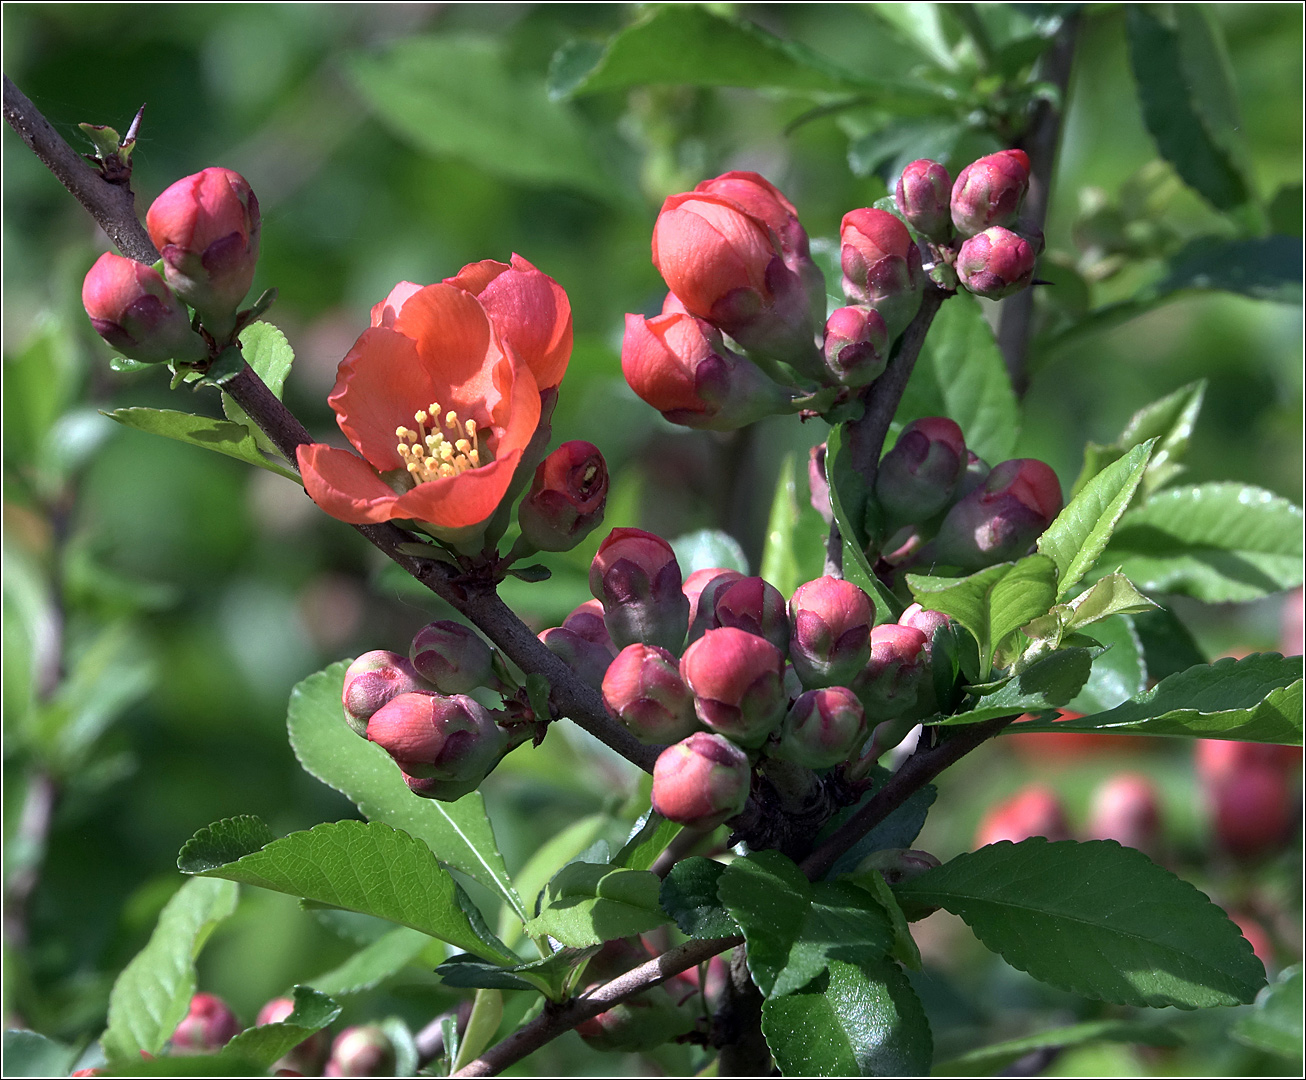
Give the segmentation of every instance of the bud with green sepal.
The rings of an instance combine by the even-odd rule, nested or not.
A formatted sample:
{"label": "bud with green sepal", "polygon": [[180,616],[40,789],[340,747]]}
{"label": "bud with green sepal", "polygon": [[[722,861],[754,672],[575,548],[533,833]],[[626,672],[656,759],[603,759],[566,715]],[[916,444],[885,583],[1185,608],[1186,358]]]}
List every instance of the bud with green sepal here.
{"label": "bud with green sepal", "polygon": [[843,762],[859,750],[867,735],[864,709],[854,693],[844,686],[831,686],[807,691],[797,698],[786,714],[776,739],[766,745],[765,753],[770,757],[816,770],[831,768]]}
{"label": "bud with green sepal", "polygon": [[719,734],[697,732],[662,752],[655,763],[651,796],[652,806],[656,812],[676,823],[703,830],[715,827],[740,813],[746,804],[751,785],[751,770],[747,755],[729,739]]}
{"label": "bud with green sepal", "polygon": [[357,734],[365,737],[368,722],[372,715],[394,698],[402,694],[415,693],[435,693],[435,688],[420,676],[407,657],[387,650],[373,650],[355,659],[345,673],[342,695],[342,702],[346,721]]}
{"label": "bud with green sepal", "polygon": [[693,702],[693,695],[681,675],[677,658],[665,649],[636,643],[622,650],[608,668],[602,682],[602,695],[608,708],[636,738],[647,745],[667,744],[686,738],[698,728]]}
{"label": "bud with green sepal", "polygon": [[636,642],[660,646],[678,654],[683,645],[688,627],[689,601],[683,592],[681,572],[670,544],[654,534],[630,527],[613,530],[600,546],[591,565],[589,582],[592,595],[603,604],[604,620],[613,641],[619,649]]}
{"label": "bud with green sepal", "polygon": [[967,463],[967,452],[960,426],[946,417],[928,417],[913,421],[904,428],[893,448],[881,460],[875,480],[875,495],[890,527],[924,522],[945,508],[952,499]]}

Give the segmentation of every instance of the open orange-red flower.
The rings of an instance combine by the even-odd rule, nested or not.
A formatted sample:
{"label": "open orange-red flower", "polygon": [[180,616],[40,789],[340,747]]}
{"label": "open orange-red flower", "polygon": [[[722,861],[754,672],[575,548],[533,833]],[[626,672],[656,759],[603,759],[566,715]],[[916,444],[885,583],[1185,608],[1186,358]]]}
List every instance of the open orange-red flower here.
{"label": "open orange-red flower", "polygon": [[[564,373],[571,345],[571,319],[565,291],[525,261],[514,257],[513,265],[482,263],[465,268],[459,279],[476,270],[476,281],[464,283],[458,279],[424,287],[402,282],[372,313],[372,327],[363,333],[340,365],[336,386],[328,398],[343,432],[362,457],[321,444],[301,445],[296,454],[307,492],[326,513],[352,524],[376,523],[398,518],[419,521],[445,540],[465,540],[475,535],[499,506],[541,418],[541,391],[555,387]],[[503,279],[495,295],[479,297]]]}

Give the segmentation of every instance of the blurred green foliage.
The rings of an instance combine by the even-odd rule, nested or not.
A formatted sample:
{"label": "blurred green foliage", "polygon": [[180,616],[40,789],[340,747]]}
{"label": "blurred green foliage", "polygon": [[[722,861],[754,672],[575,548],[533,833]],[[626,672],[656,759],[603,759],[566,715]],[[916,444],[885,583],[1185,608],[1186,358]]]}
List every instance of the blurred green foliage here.
{"label": "blurred green foliage", "polygon": [[[631,5],[5,5],[4,69],[69,141],[81,147],[80,121],[124,127],[148,103],[133,162],[140,209],[173,180],[215,163],[241,171],[259,195],[265,226],[255,292],[275,285],[281,297],[267,317],[285,331],[298,356],[284,398],[319,438],[335,432],[325,401],[336,365],[395,281],[437,281],[472,261],[519,253],[564,284],[573,304],[577,340],[554,425],[555,440],[584,437],[603,448],[614,480],[607,525],[637,525],[673,537],[705,526],[730,531],[756,569],[782,463],[793,454],[802,504],[806,451],[824,432],[783,420],[729,437],[674,429],[636,399],[619,377],[622,314],[658,310],[663,289],[649,259],[649,231],[663,197],[731,167],[760,170],[790,196],[813,238],[835,236],[842,212],[883,197],[895,164],[930,152],[955,152],[954,169],[998,143],[961,105],[902,133],[889,124],[925,108],[907,85],[988,87],[959,62],[920,79],[927,51],[883,5],[705,5],[746,18],[837,70],[821,93],[847,86],[864,98],[825,113],[779,53],[761,88],[621,84],[619,63],[595,67],[611,34],[648,14]],[[378,559],[355,533],[318,513],[288,480],[106,421],[99,413],[133,405],[220,413],[215,394],[170,393],[158,372],[114,373],[80,306],[80,282],[106,238],[7,129],[4,176],[4,797],[7,882],[36,867],[40,878],[22,913],[25,939],[5,938],[5,1020],[78,1044],[102,1031],[109,988],[177,887],[176,850],[200,825],[241,812],[261,815],[278,835],[357,811],[299,767],[286,740],[285,701],[293,683],[334,660],[374,648],[402,649],[419,625],[452,613]],[[1109,443],[1136,408],[1200,377],[1210,384],[1186,460],[1191,482],[1238,479],[1302,501],[1301,307],[1223,292],[1186,292],[1126,322],[1062,334],[1084,312],[1135,296],[1166,276],[1166,259],[1195,236],[1234,237],[1233,225],[1160,160],[1139,106],[1121,7],[1085,9],[1046,230],[1049,253],[1015,455],[1045,458],[1070,487],[1086,440]],[[1302,10],[1294,4],[1214,7],[1241,113],[1245,173],[1264,214],[1243,231],[1301,236]],[[540,749],[514,752],[484,789],[508,867],[516,872],[543,842],[585,814],[605,813],[607,839],[619,843],[641,782],[632,769],[561,724]],[[335,967],[373,929],[300,912],[291,898],[248,889],[200,962],[200,987],[223,994],[247,1023],[268,997]],[[947,976],[912,977],[936,1024],[940,1059],[989,1040],[1095,1016],[944,930],[936,956],[957,945]],[[1267,1070],[1277,1060],[1222,1039],[1218,1020],[1180,1051],[1099,1044],[1069,1051],[1056,1066],[1088,1072]],[[964,796],[946,783],[920,844],[944,858],[967,848],[982,807],[1045,769],[996,744],[978,754]],[[584,575],[602,532],[577,551],[548,559],[555,576],[544,586],[507,582],[504,597],[537,630],[556,623],[588,595]],[[1173,744],[1145,758],[1163,785],[1170,839],[1187,865],[1200,865],[1206,840],[1186,747]],[[1280,605],[1181,609],[1207,653],[1277,647]],[[345,1017],[399,1015],[416,1028],[455,1000],[428,970],[412,966],[368,999],[344,998]],[[1268,911],[1299,905],[1295,866],[1286,857],[1255,884],[1198,879],[1218,900],[1256,898]],[[571,1034],[531,1061],[536,1072],[605,1072],[632,1064],[589,1054]],[[23,825],[39,800],[38,776],[59,791],[45,852],[24,844]],[[1107,755],[1061,776],[1079,821],[1093,784],[1124,761]],[[939,56],[965,59],[951,13],[938,31]],[[1285,962],[1300,951],[1300,923],[1272,928]],[[687,1047],[659,1051],[662,1069],[688,1068]]]}

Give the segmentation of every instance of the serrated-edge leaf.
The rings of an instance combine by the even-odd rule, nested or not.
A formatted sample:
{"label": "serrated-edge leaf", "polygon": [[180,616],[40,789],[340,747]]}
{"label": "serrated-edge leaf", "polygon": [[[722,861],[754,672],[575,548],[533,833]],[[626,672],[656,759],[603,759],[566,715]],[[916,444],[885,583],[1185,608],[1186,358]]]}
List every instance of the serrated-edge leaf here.
{"label": "serrated-edge leaf", "polygon": [[684,826],[668,820],[650,809],[636,824],[627,841],[611,860],[612,864],[635,870],[648,870],[676,836],[681,832]]}
{"label": "serrated-edge leaf", "polygon": [[1038,836],[1015,844],[1003,841],[960,856],[901,885],[896,892],[915,903],[944,908],[966,921],[981,941],[1015,967],[1050,985],[1092,998],[1133,1006],[1194,1008],[1250,1002],[1264,984],[1264,968],[1229,917],[1194,886],[1154,864],[1141,853],[1112,841],[1049,841]]}
{"label": "serrated-edge leaf", "polygon": [[[991,694],[984,696],[977,708],[927,723],[942,726],[952,726],[975,723],[1010,715],[1057,708],[1064,705],[1080,692],[1090,676],[1093,657],[1091,649],[1068,646],[1036,661]],[[1021,730],[1027,730],[1022,723]]]}
{"label": "serrated-edge leaf", "polygon": [[1125,513],[1143,480],[1157,440],[1153,438],[1134,447],[1091,479],[1061,512],[1037,542],[1038,551],[1052,558],[1056,564],[1058,577],[1057,600],[1064,599],[1095,563],[1106,547],[1117,524]]}
{"label": "serrated-edge leaf", "polygon": [[[591,845],[607,826],[611,819],[606,814],[594,814],[577,820],[539,847],[524,866],[515,876],[514,885],[524,900],[528,914],[533,916],[542,891],[554,874],[562,867]],[[521,936],[522,923],[506,908],[500,921],[500,935],[511,945],[513,935]]]}
{"label": "serrated-edge leaf", "polygon": [[132,407],[103,413],[124,426],[159,435],[194,446],[219,453],[272,472],[302,484],[297,472],[270,459],[263,454],[249,429],[227,420],[217,420],[179,411]]}
{"label": "serrated-edge leaf", "polygon": [[663,880],[659,895],[661,907],[673,918],[681,932],[690,937],[704,939],[731,936],[740,933],[738,925],[725,909],[717,895],[720,878],[725,869],[725,864],[700,856],[694,856],[677,862]]}
{"label": "serrated-edge leaf", "polygon": [[627,869],[608,865],[576,862],[564,867],[547,886],[539,915],[525,925],[530,935],[549,935],[567,946],[581,948],[612,939],[647,932],[670,921],[657,900],[661,881],[649,871]]}
{"label": "serrated-edge leaf", "polygon": [[276,1061],[306,1039],[331,1024],[341,1014],[341,1007],[328,996],[308,986],[295,986],[294,991],[295,1010],[281,1022],[251,1027],[239,1033],[224,1046],[221,1053],[270,1068]]}
{"label": "serrated-edge leaf", "polygon": [[1257,997],[1253,1009],[1241,1016],[1230,1031],[1230,1035],[1240,1042],[1296,1061],[1300,1067],[1303,1051],[1303,966],[1299,963],[1281,972],[1275,982],[1264,988]]}
{"label": "serrated-edge leaf", "polygon": [[[1009,636],[1032,619],[1046,614],[1053,605],[1056,589],[1056,572],[1054,562],[1044,555],[1036,554],[1021,559],[993,586],[989,601],[990,621],[988,637],[992,651],[998,649]],[[986,665],[991,659],[991,654],[982,657]]]}

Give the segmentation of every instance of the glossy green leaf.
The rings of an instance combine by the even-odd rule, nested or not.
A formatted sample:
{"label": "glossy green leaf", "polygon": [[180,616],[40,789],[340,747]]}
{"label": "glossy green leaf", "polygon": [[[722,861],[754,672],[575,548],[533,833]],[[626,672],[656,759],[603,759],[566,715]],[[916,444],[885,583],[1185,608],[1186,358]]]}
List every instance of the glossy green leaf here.
{"label": "glossy green leaf", "polygon": [[300,483],[300,478],[294,470],[265,457],[248,428],[226,420],[217,420],[178,411],[136,407],[115,410],[104,414],[125,426],[160,435],[208,450],[212,450],[278,474]]}
{"label": "glossy green leaf", "polygon": [[1068,646],[1034,662],[996,691],[981,698],[979,707],[933,722],[942,725],[952,726],[979,722],[1004,716],[1054,709],[1065,705],[1081,691],[1090,677],[1094,654],[1086,648]]}
{"label": "glossy green leaf", "polygon": [[1192,667],[1207,664],[1208,658],[1185,625],[1168,609],[1159,607],[1131,617],[1141,643],[1149,679],[1155,682]]}
{"label": "glossy green leaf", "polygon": [[[528,915],[534,915],[540,894],[552,876],[566,864],[593,844],[612,820],[605,814],[595,814],[579,819],[552,837],[534,853],[515,878],[514,883],[524,902]],[[505,908],[500,920],[500,936],[511,945],[522,932],[522,923],[511,910]]]}
{"label": "glossy green leaf", "polygon": [[[931,784],[926,784],[916,790],[899,806],[846,850],[833,865],[826,878],[834,879],[843,874],[853,872],[862,859],[875,852],[890,848],[910,848],[922,829],[929,811],[937,796],[937,788]],[[887,770],[876,766],[870,774],[871,786],[858,802],[837,812],[816,837],[819,844],[857,812],[882,788],[891,775]]]}
{"label": "glossy green leaf", "polygon": [[66,1046],[33,1031],[22,1029],[6,1029],[3,1034],[3,1055],[4,1075],[11,1077],[46,1077],[67,1075],[78,1057],[78,1051],[73,1047]]}
{"label": "glossy green leaf", "polygon": [[107,1055],[114,1061],[138,1059],[141,1051],[157,1055],[187,1012],[196,984],[195,960],[214,928],[235,911],[238,889],[232,882],[191,880],[182,885],[164,907],[148,943],[125,967],[115,982],[109,998],[108,1027],[101,1041]]}
{"label": "glossy green leaf", "polygon": [[329,1025],[340,1015],[341,1009],[331,998],[308,986],[296,986],[293,991],[294,1011],[281,1022],[248,1028],[229,1041],[220,1053],[223,1058],[234,1058],[259,1064],[268,1069],[279,1059],[306,1039]]}
{"label": "glossy green leaf", "polygon": [[407,927],[397,927],[362,948],[338,966],[311,980],[309,985],[324,994],[338,996],[356,993],[371,989],[404,968],[432,944],[430,937]]}
{"label": "glossy green leaf", "polygon": [[1296,1061],[1300,1069],[1303,1052],[1303,965],[1299,963],[1280,972],[1276,981],[1263,989],[1257,997],[1253,1009],[1240,1017],[1229,1032],[1232,1037],[1245,1044]]}
{"label": "glossy green leaf", "polygon": [[720,568],[736,570],[746,576],[749,572],[747,558],[738,542],[727,533],[720,530],[704,529],[679,536],[670,541],[684,578],[699,569]]}
{"label": "glossy green leaf", "polygon": [[960,293],[943,304],[933,322],[894,420],[903,424],[923,416],[949,416],[961,427],[968,449],[993,465],[1012,456],[1020,426],[1019,408],[1002,357],[977,299]]}
{"label": "glossy green leaf", "polygon": [[892,933],[886,911],[862,890],[853,886],[826,882],[810,883],[795,864],[777,851],[766,850],[732,862],[720,876],[717,895],[746,938],[748,967],[754,981],[766,997],[779,997],[801,988],[823,972],[832,959],[872,962],[886,954],[892,943]]}
{"label": "glossy green leaf", "polygon": [[561,995],[560,989],[569,979],[572,971],[599,951],[599,945],[582,948],[563,948],[541,959],[504,967],[488,964],[466,954],[456,954],[435,968],[436,973],[445,984],[452,987],[486,989],[523,989],[531,991],[543,991],[556,1001]]}
{"label": "glossy green leaf", "polygon": [[480,917],[449,873],[441,867],[426,845],[412,836],[377,822],[343,821],[323,824],[250,849],[232,861],[231,856],[241,837],[233,836],[233,828],[225,820],[200,830],[182,849],[177,862],[183,872],[237,881],[396,922],[497,963],[516,963],[518,959],[477,922]]}
{"label": "glossy green leaf", "polygon": [[909,923],[883,874],[876,869],[865,873],[851,875],[841,879],[871,894],[888,915],[893,936],[891,954],[895,960],[912,970],[919,971],[923,969],[922,957],[911,933]]}
{"label": "glossy green leaf", "polygon": [[789,1076],[923,1076],[929,1073],[933,1052],[933,1041],[925,1011],[900,968],[887,958],[854,964],[831,960],[827,973],[795,993],[763,1002],[762,1030],[783,1074]]}
{"label": "glossy green leaf", "polygon": [[1096,1042],[1117,1042],[1148,1046],[1172,1047],[1182,1045],[1183,1041],[1173,1029],[1158,1024],[1127,1020],[1112,1019],[1091,1021],[1048,1030],[982,1047],[935,1065],[931,1074],[945,1076],[993,1075],[1025,1055],[1038,1050],[1074,1047]]}
{"label": "glossy green leaf", "polygon": [[682,831],[683,826],[668,820],[650,809],[639,821],[624,845],[612,858],[612,864],[635,870],[649,870],[671,841]]}
{"label": "glossy green leaf", "polygon": [[577,862],[564,867],[548,884],[541,902],[540,915],[526,923],[527,932],[533,935],[547,934],[567,946],[584,947],[615,938],[644,933],[669,921],[657,901],[661,881],[651,872],[617,868],[604,864]]}
{"label": "glossy green leaf", "polygon": [[945,71],[957,71],[959,63],[944,27],[945,9],[934,3],[918,3],[873,2],[869,6],[877,17],[892,27],[899,39],[917,51],[920,56]]}
{"label": "glossy green leaf", "polygon": [[[1052,560],[1043,555],[1037,554],[1020,559],[994,586],[990,594],[989,609],[988,646],[995,651],[1015,632],[1033,619],[1046,614],[1053,605],[1056,587],[1056,573]],[[981,657],[986,664],[990,657],[982,650]]]}
{"label": "glossy green leaf", "polygon": [[1094,639],[1109,647],[1106,652],[1095,658],[1088,680],[1080,691],[1067,705],[1070,710],[1082,713],[1095,713],[1112,709],[1134,698],[1144,690],[1147,682],[1147,672],[1142,653],[1142,646],[1129,616],[1119,615],[1096,623],[1089,632]]}
{"label": "glossy green leaf", "polygon": [[1100,563],[1119,570],[1143,590],[1179,593],[1209,602],[1249,600],[1303,584],[1303,510],[1267,491],[1234,483],[1211,483],[1160,491],[1124,515]]}
{"label": "glossy green leaf", "polygon": [[287,722],[292,747],[304,770],[349,797],[369,819],[384,822],[426,842],[440,861],[461,871],[501,896],[523,921],[528,915],[512,884],[479,793],[475,791],[452,803],[416,798],[407,787],[391,758],[376,745],[358,737],[344,721],[341,699],[344,674],[350,663],[342,660],[300,682],[291,692]]}
{"label": "glossy green leaf", "polygon": [[771,507],[760,565],[759,575],[776,587],[784,597],[789,597],[798,586],[823,574],[825,543],[828,527],[807,498],[807,484],[797,482],[798,467],[796,454],[784,457]]}
{"label": "glossy green leaf", "polygon": [[621,197],[622,185],[607,176],[581,125],[565,105],[551,101],[543,85],[511,66],[499,43],[487,38],[453,35],[399,38],[383,51],[356,54],[348,65],[355,85],[378,116],[399,136],[426,153],[459,157],[493,174],[526,184],[566,186],[608,202]]}
{"label": "glossy green leaf", "polygon": [[676,923],[680,930],[689,937],[707,939],[731,936],[739,933],[739,927],[718,898],[718,887],[725,864],[700,856],[694,856],[677,862],[663,880],[659,895],[660,904]]}
{"label": "glossy green leaf", "polygon": [[1264,983],[1264,968],[1229,917],[1193,886],[1151,862],[1142,853],[1112,841],[1056,842],[1034,837],[1016,844],[1004,841],[958,857],[897,887],[898,896],[914,903],[942,907],[965,920],[982,942],[1012,965],[1051,985],[1095,999],[1135,1006],[1195,1008],[1251,1002]]}
{"label": "glossy green leaf", "polygon": [[[241,331],[239,338],[244,359],[278,400],[282,396],[284,385],[294,359],[294,352],[283,332],[273,324],[259,321],[251,324]],[[228,394],[222,393],[222,409],[228,419],[247,428],[261,449],[269,453],[277,453],[271,441],[253,422],[245,411]]]}
{"label": "glossy green leaf", "polygon": [[1110,464],[1088,481],[1038,539],[1037,550],[1055,561],[1057,573],[1057,600],[1065,599],[1093,565],[1106,547],[1118,523],[1129,507],[1146,474],[1156,439],[1150,439],[1129,450],[1121,459]]}
{"label": "glossy green leaf", "polygon": [[1200,665],[1162,679],[1156,686],[1114,709],[1073,720],[1023,725],[1021,731],[1100,731],[1112,733],[1231,739],[1241,741],[1302,745],[1302,658],[1285,658],[1273,653],[1221,659],[1210,665]]}

